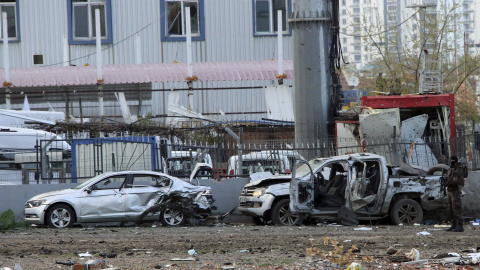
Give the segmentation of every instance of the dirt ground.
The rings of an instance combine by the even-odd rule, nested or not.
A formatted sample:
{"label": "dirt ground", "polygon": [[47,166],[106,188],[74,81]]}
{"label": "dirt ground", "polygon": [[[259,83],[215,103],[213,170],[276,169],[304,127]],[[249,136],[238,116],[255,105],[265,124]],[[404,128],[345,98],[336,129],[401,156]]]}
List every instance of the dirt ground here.
{"label": "dirt ground", "polygon": [[[158,226],[154,227],[150,224],[140,227],[113,227],[99,226],[87,228],[77,227],[69,229],[34,228],[9,230],[0,234],[0,268],[7,267],[14,269],[16,262],[23,270],[38,269],[72,269],[72,267],[55,263],[69,261],[83,263],[90,259],[104,259],[106,264],[121,269],[346,269],[351,262],[356,260],[361,263],[363,269],[479,269],[480,266],[457,266],[453,264],[441,265],[438,260],[432,260],[425,264],[417,264],[409,265],[400,261],[405,260],[404,254],[416,248],[420,255],[420,260],[431,259],[436,256],[450,252],[455,252],[465,256],[464,250],[471,249],[476,250],[479,245],[480,229],[471,225],[466,225],[464,233],[453,233],[432,225],[420,226],[356,226],[350,227],[321,224],[317,225],[293,227],[267,226],[256,226],[249,224],[237,224],[210,226],[191,226],[176,228]],[[393,252],[397,251],[396,255],[386,255],[389,246]],[[87,252],[94,257],[79,257],[79,254]],[[193,249],[198,254],[189,256],[188,251]],[[431,235],[417,235],[421,232],[427,232]],[[193,261],[181,261],[193,257]]]}

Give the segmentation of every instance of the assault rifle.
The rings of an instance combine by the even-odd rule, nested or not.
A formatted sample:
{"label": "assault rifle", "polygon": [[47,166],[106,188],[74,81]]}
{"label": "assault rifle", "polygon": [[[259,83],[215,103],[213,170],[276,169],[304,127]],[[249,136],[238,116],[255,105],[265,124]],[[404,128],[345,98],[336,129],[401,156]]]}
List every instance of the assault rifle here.
{"label": "assault rifle", "polygon": [[442,176],[440,178],[440,188],[441,192],[445,195],[447,195],[446,189],[447,185],[447,180],[445,176],[446,170],[442,168]]}

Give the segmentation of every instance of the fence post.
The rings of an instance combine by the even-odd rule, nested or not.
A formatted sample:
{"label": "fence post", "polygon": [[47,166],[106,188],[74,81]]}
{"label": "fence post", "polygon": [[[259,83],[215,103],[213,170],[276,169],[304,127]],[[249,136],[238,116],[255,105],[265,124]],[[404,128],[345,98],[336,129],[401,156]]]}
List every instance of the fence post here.
{"label": "fence post", "polygon": [[25,168],[23,164],[21,165],[22,175],[22,184],[29,184],[29,177],[27,169]]}

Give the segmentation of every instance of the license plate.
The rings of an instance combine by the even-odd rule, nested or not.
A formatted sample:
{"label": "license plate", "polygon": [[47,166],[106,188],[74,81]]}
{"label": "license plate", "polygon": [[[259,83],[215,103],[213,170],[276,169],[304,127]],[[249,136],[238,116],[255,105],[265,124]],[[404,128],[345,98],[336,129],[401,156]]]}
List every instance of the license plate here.
{"label": "license plate", "polygon": [[248,200],[244,197],[240,197],[240,202],[245,202]]}

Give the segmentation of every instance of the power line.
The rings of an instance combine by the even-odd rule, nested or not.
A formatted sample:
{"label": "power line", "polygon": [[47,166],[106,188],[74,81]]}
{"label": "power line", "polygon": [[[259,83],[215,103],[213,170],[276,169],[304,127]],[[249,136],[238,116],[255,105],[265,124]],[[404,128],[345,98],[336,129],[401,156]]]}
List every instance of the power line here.
{"label": "power line", "polygon": [[[102,52],[108,50],[121,43],[127,40],[128,40],[137,34],[141,32],[152,25],[160,20],[162,16],[158,17],[153,21],[142,28],[138,30],[132,34],[114,43],[109,46],[104,48],[101,50]],[[42,67],[46,67],[60,65],[66,63],[70,63],[70,62],[86,58],[96,54],[96,52],[92,52],[92,53],[69,60],[47,65],[43,65]],[[165,14],[165,13],[166,12],[162,13]]]}

